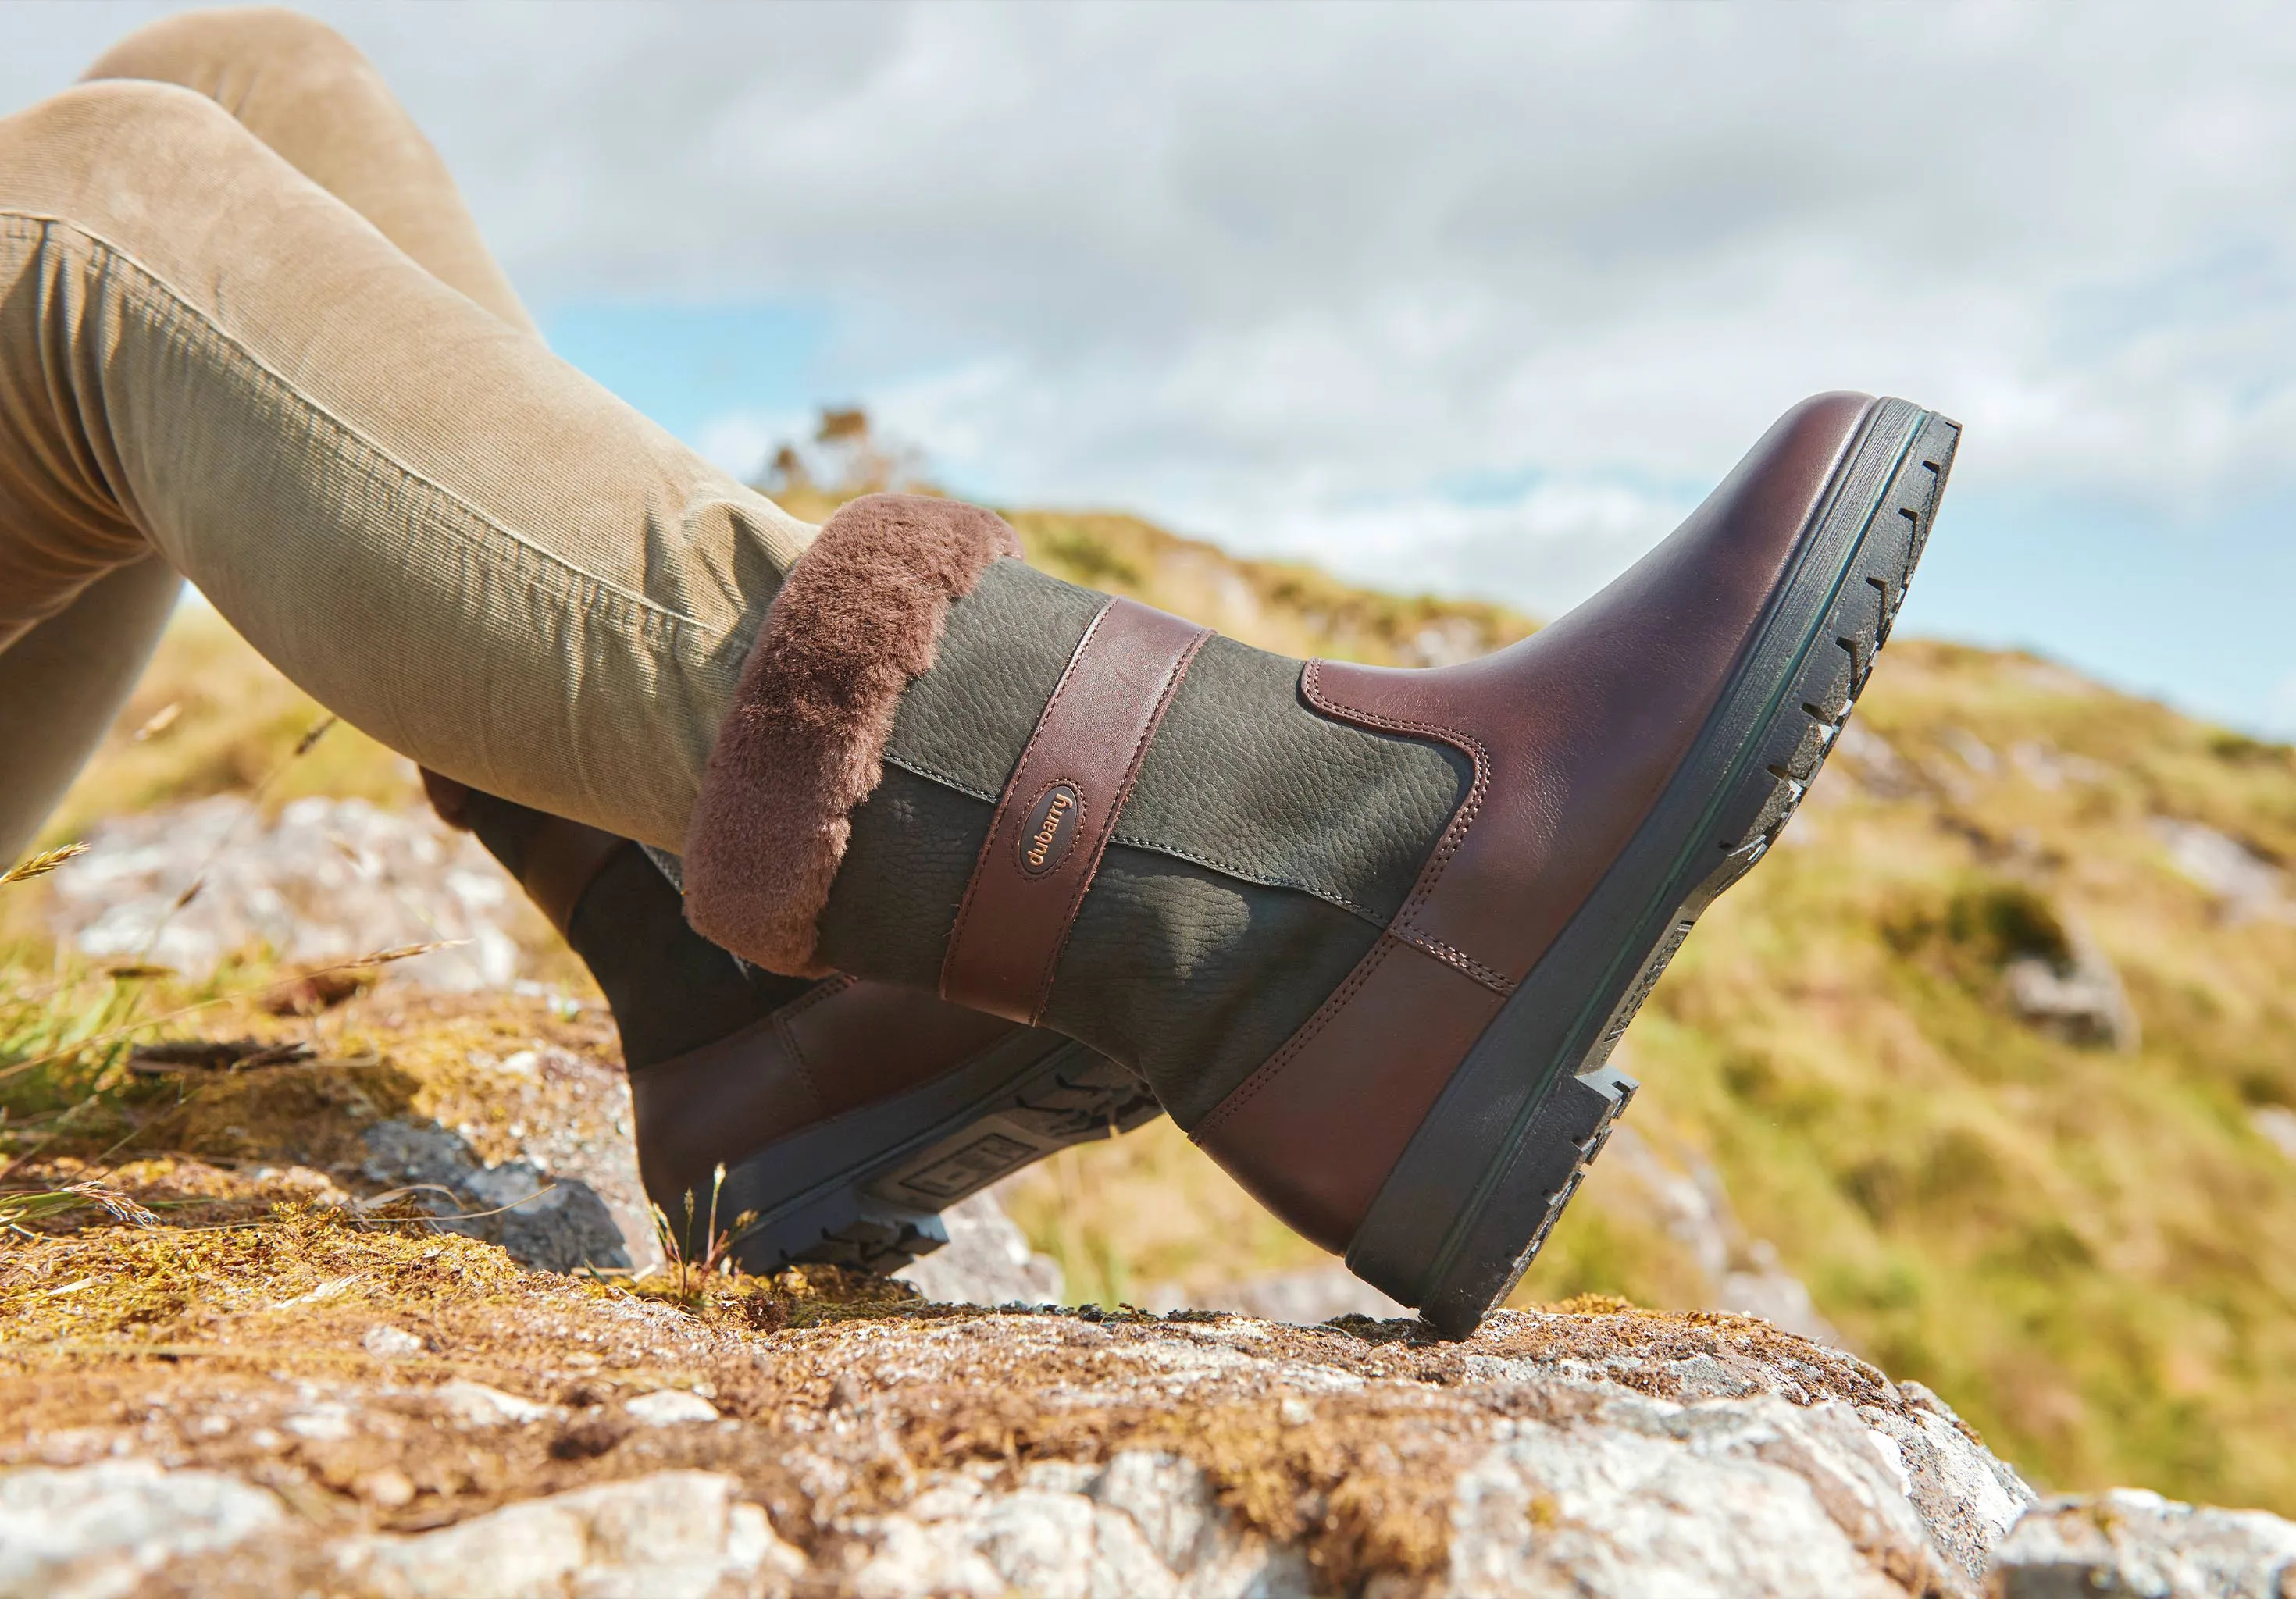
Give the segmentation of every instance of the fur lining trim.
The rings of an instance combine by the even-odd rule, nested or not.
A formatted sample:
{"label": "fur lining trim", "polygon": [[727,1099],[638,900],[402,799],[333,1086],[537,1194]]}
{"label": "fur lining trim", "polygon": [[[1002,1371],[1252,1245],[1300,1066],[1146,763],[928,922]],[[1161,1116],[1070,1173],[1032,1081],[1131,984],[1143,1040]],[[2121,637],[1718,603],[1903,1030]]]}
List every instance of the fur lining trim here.
{"label": "fur lining trim", "polygon": [[685,851],[687,918],[701,933],[740,955],[775,972],[807,977],[826,973],[816,956],[816,925],[850,840],[850,812],[877,787],[898,703],[911,681],[933,665],[950,603],[970,592],[993,560],[1021,555],[1018,535],[1003,521],[981,508],[924,496],[875,495],[851,502],[835,514],[789,573],[743,669],[735,703],[718,735],[690,820]]}

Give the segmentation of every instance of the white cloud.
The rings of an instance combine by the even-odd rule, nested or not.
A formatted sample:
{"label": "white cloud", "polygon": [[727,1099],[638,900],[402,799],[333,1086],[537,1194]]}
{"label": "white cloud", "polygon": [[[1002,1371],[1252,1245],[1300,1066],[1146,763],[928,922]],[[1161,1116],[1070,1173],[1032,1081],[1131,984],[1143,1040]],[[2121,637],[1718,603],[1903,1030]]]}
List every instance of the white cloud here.
{"label": "white cloud", "polygon": [[[960,475],[1034,498],[1131,504],[1252,545],[1323,548],[1341,566],[1385,548],[1390,525],[1470,574],[1513,551],[1558,594],[1664,521],[1540,522],[1531,506],[1460,498],[1460,481],[1536,481],[1538,494],[1625,495],[1679,508],[1800,394],[1838,385],[1905,392],[1969,422],[1964,485],[2123,497],[2167,520],[2296,483],[2296,19],[2274,4],[1775,7],[1376,5],[1321,7],[531,5],[322,5],[375,57],[447,152],[521,285],[542,299],[606,294],[812,301],[833,308],[851,368],[884,376],[865,397]],[[130,19],[109,7],[15,6],[4,21],[30,45],[0,62],[0,106],[30,98]]]}

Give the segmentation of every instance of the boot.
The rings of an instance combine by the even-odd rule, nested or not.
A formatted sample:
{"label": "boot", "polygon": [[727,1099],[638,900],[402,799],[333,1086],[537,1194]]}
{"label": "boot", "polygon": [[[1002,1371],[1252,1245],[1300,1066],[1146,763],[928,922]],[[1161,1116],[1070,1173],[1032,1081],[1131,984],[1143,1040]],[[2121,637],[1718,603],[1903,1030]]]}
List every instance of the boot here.
{"label": "boot", "polygon": [[1026,568],[1010,529],[986,511],[887,496],[846,506],[793,570],[745,667],[740,699],[714,750],[687,840],[688,915],[707,936],[777,972],[852,971],[1064,1033],[1138,1070],[1188,1134],[1284,1220],[1449,1335],[1464,1336],[1509,1292],[1549,1232],[1635,1086],[1604,1061],[1703,906],[1762,856],[1805,791],[1864,684],[1929,529],[1959,429],[1906,402],[1831,394],[1791,411],[1678,531],[1593,600],[1524,642],[1469,664],[1418,672],[1282,659]]}
{"label": "boot", "polygon": [[1159,1112],[1141,1079],[1062,1036],[945,1004],[926,993],[840,975],[795,979],[761,971],[699,937],[685,921],[680,893],[663,868],[636,843],[425,775],[434,806],[451,823],[472,831],[570,943],[609,999],[630,1075],[637,1151],[644,1185],[687,1259],[706,1257],[713,1203],[719,1234],[734,1233],[733,1259],[753,1274],[810,1260],[888,1273],[947,1242],[939,1210],[1055,1150],[1142,1125]]}

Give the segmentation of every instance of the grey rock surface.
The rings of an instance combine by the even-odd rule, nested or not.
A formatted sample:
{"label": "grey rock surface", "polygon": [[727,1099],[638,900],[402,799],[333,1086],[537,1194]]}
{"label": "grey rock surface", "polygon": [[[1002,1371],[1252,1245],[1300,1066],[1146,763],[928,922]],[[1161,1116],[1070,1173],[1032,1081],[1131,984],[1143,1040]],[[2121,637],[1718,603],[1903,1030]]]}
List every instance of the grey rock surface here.
{"label": "grey rock surface", "polygon": [[2138,1021],[2113,964],[2095,941],[2074,931],[2069,959],[2058,963],[2033,955],[2010,961],[2004,973],[2012,1006],[2024,1021],[2073,1043],[2134,1051],[2142,1040]]}
{"label": "grey rock surface", "polygon": [[200,978],[236,951],[264,943],[289,962],[348,961],[386,948],[446,942],[455,945],[394,965],[392,978],[458,991],[504,986],[518,975],[519,948],[512,930],[525,909],[513,884],[475,839],[448,829],[427,810],[388,810],[361,800],[311,798],[291,802],[268,824],[244,798],[219,796],[107,820],[88,832],[89,851],[54,873],[50,916],[53,932],[90,955],[155,962]]}
{"label": "grey rock surface", "polygon": [[1050,1305],[1060,1301],[1065,1286],[1058,1262],[1032,1250],[1019,1227],[1005,1215],[992,1190],[982,1191],[941,1212],[949,1242],[893,1274],[936,1302],[993,1307],[1010,1304]]}
{"label": "grey rock surface", "polygon": [[[768,1335],[705,1325],[672,1309],[567,1286],[554,1292],[553,1342],[591,1345],[597,1369],[704,1358],[769,1384],[746,1400],[713,1387],[591,1386],[567,1404],[544,1403],[437,1370],[390,1338],[388,1370],[364,1378],[220,1390],[215,1411],[170,1401],[167,1378],[127,1413],[168,1419],[12,1445],[59,1463],[0,1471],[0,1595],[325,1591],[388,1599],[492,1595],[781,1599],[804,1594],[1198,1599],[1354,1593],[1374,1599],[1645,1599],[1652,1595],[1834,1599],[2070,1599],[2076,1595],[2296,1599],[2296,1525],[2260,1513],[2198,1509],[2135,1491],[2042,1503],[1928,1390],[1748,1319],[1625,1312],[1503,1313],[1466,1344],[1424,1342],[1401,1324],[1349,1320],[1317,1329],[1197,1314],[1169,1320],[1016,1313],[841,1320]],[[593,1463],[603,1479],[480,1507],[445,1525],[395,1531],[312,1507],[316,1471],[340,1470],[368,1514],[431,1517],[441,1460]],[[429,1464],[403,1451],[430,1428],[451,1443]],[[251,1450],[231,1472],[199,1464],[201,1448]],[[1033,1440],[1024,1452],[996,1437],[1016,1426]]]}
{"label": "grey rock surface", "polygon": [[1189,1308],[1225,1310],[1265,1320],[1304,1326],[1318,1324],[1343,1316],[1360,1315],[1380,1319],[1411,1316],[1414,1314],[1335,1262],[1332,1265],[1238,1280],[1190,1296],[1172,1288],[1149,1292],[1147,1308],[1160,1312]]}
{"label": "grey rock surface", "polygon": [[229,1476],[194,1469],[167,1472],[147,1460],[124,1459],[70,1469],[32,1467],[0,1472],[0,1599],[110,1599],[133,1592],[146,1575],[184,1555],[226,1550],[283,1521],[284,1510],[274,1496]]}
{"label": "grey rock surface", "polygon": [[367,1152],[361,1175],[379,1185],[417,1189],[412,1197],[439,1217],[439,1228],[498,1243],[517,1259],[550,1271],[570,1272],[586,1266],[626,1270],[633,1262],[624,1234],[596,1191],[578,1178],[548,1173],[521,1160],[489,1166],[478,1160],[460,1136],[434,1123],[393,1119],[375,1123],[362,1134]]}
{"label": "grey rock surface", "polygon": [[672,1471],[530,1500],[437,1531],[411,1535],[377,1535],[341,1540],[328,1551],[338,1572],[383,1599],[723,1599],[786,1595],[806,1565],[803,1556],[775,1537],[762,1509],[741,1500],[734,1478],[704,1472]]}
{"label": "grey rock surface", "polygon": [[[570,1285],[554,1303],[551,1343],[586,1349],[597,1372],[706,1356],[725,1382],[767,1382],[747,1398],[632,1382],[547,1404],[395,1357],[375,1376],[234,1391],[225,1425],[178,1405],[166,1426],[74,1439],[80,1459],[111,1447],[197,1457],[248,1439],[266,1488],[310,1495],[308,1471],[339,1471],[371,1513],[437,1514],[437,1466],[405,1452],[409,1440],[440,1436],[457,1461],[592,1463],[612,1479],[472,1513],[431,1530],[361,1530],[288,1517],[264,1546],[274,1587],[296,1592],[323,1568],[340,1592],[414,1599],[449,1595],[1538,1595],[1635,1599],[1655,1594],[1978,1596],[1993,1552],[2033,1496],[1935,1400],[1854,1360],[1744,1319],[1622,1313],[1503,1313],[1467,1344],[1428,1342],[1404,1324],[1353,1319],[1316,1329],[1198,1313],[1169,1320],[1013,1313],[847,1320],[760,1335]],[[184,1592],[237,1594],[225,1570],[158,1537],[135,1556]],[[83,1519],[85,1548],[51,1545],[51,1563],[111,1557],[119,1537]]]}
{"label": "grey rock surface", "polygon": [[1239,1529],[1218,1507],[1209,1479],[1201,1469],[1169,1455],[1127,1451],[1101,1466],[1048,1463],[1024,1469],[1017,1487],[997,1490],[978,1471],[944,1476],[898,1513],[847,1518],[836,1529],[849,1541],[838,1587],[863,1599],[906,1599],[926,1595],[995,1599],[1015,1594],[1066,1599],[1306,1599],[1317,1591],[1309,1568],[1299,1553]]}
{"label": "grey rock surface", "polygon": [[1994,1554],[1990,1591],[1996,1599],[2091,1599],[2097,1595],[2126,1599],[2296,1599],[2296,1523],[2260,1512],[2195,1507],[2142,1490],[2122,1488],[2097,1496],[2054,1497],[2030,1510]]}

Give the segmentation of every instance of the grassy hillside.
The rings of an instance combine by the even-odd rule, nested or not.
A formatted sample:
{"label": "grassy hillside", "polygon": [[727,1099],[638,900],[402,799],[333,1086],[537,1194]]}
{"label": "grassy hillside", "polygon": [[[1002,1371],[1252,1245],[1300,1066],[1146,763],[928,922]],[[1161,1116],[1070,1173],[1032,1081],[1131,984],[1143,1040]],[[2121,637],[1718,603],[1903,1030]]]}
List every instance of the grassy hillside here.
{"label": "grassy hillside", "polygon": [[[2231,736],[2030,659],[1902,639],[1891,646],[1842,749],[1769,862],[1723,900],[1669,972],[1628,1038],[1629,1066],[1646,1084],[1630,1118],[1650,1146],[1718,1175],[1748,1239],[1767,1240],[1854,1349],[1944,1393],[2006,1456],[2057,1486],[2137,1482],[2186,1497],[2296,1510],[2296,1160],[2265,1136],[2296,1097],[2296,918],[2278,869],[2296,856],[2296,752]],[[1035,560],[1064,576],[1147,598],[1274,649],[1417,664],[1461,658],[1521,636],[1529,622],[1498,609],[1371,594],[1302,568],[1242,562],[1123,516],[1013,512]],[[1063,1259],[1074,1298],[1118,1300],[1160,1282],[1191,1286],[1324,1259],[1266,1217],[1163,1124],[1037,1168],[1011,1200],[1038,1243]],[[105,812],[259,782],[317,715],[204,612],[186,612],[107,752],[74,795],[57,837]],[[1700,1291],[1684,1242],[1613,1161],[1597,1172],[1521,1292],[1535,1300],[1597,1291],[1680,1306]],[[405,765],[342,728],[274,787],[413,796]],[[2120,988],[2135,1028],[2028,1019],[2013,995],[2034,975]],[[18,944],[20,992],[50,983],[37,939]],[[129,737],[173,703],[180,709],[156,736]]]}

